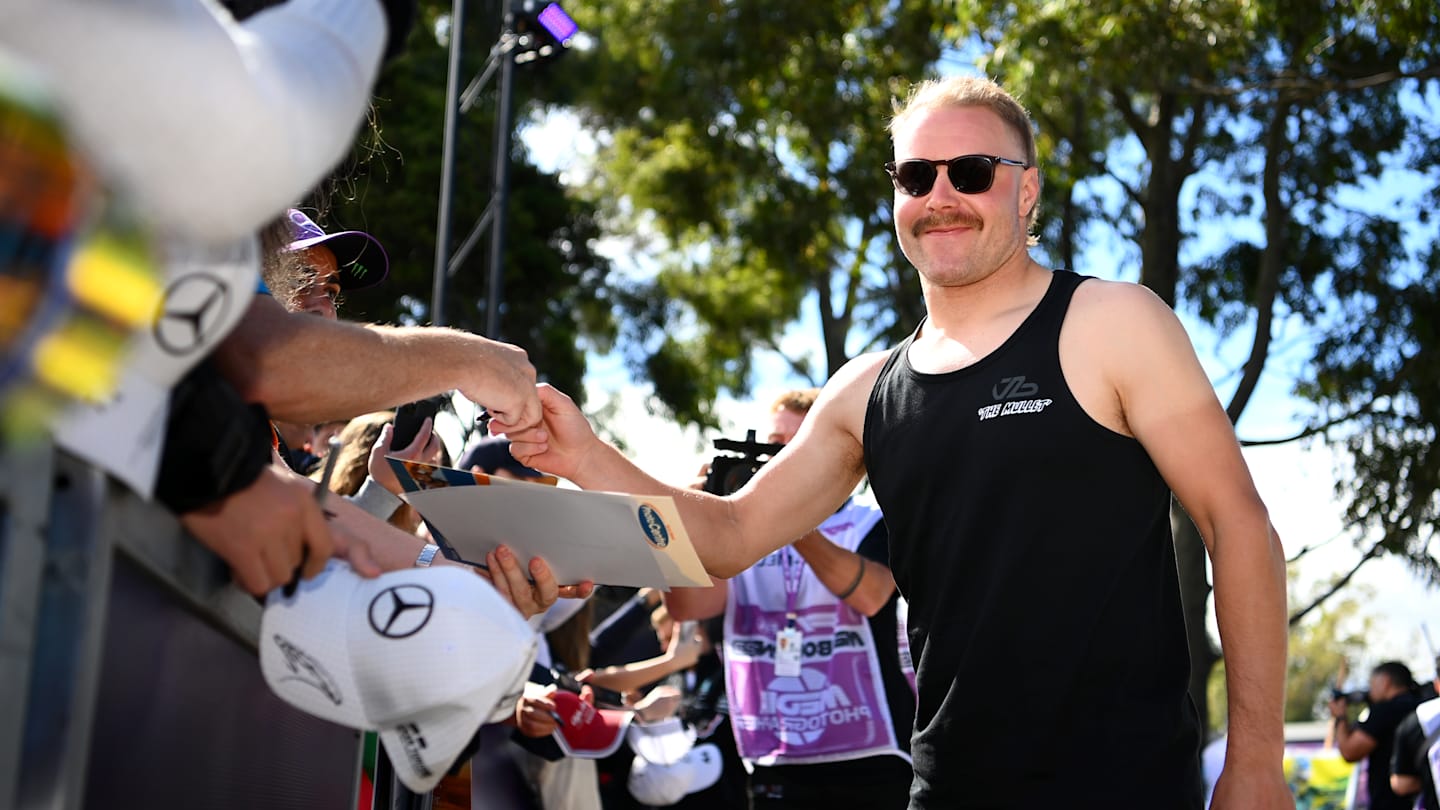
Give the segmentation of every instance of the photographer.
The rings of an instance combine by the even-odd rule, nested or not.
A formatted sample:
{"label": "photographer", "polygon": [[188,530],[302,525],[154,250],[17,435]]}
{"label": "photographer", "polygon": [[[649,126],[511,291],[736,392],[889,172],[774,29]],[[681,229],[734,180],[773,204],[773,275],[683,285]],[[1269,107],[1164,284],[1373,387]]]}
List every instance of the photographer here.
{"label": "photographer", "polygon": [[[878,509],[850,499],[822,525],[729,580],[716,580],[712,589],[675,588],[665,595],[666,606],[678,621],[725,615],[724,656],[729,713],[739,751],[750,771],[750,808],[830,809],[838,807],[905,808],[910,780],[909,738],[916,698],[902,669],[896,621],[896,587],[888,563],[887,534]],[[771,406],[771,445],[785,445],[795,437],[815,400],[816,390],[784,394]],[[745,483],[757,465],[721,458],[713,464],[704,488],[723,494]],[[839,693],[848,701],[843,711],[830,711],[825,699]],[[747,457],[761,450],[779,450],[759,445],[744,451]]]}
{"label": "photographer", "polygon": [[1412,673],[1404,664],[1392,661],[1380,664],[1371,671],[1368,695],[1369,707],[1359,722],[1353,725],[1349,722],[1347,714],[1350,703],[1343,694],[1335,697],[1328,703],[1335,727],[1334,738],[1336,748],[1345,760],[1352,763],[1368,756],[1367,773],[1371,810],[1408,810],[1412,803],[1408,798],[1397,796],[1391,788],[1389,776],[1396,729],[1403,720],[1413,713],[1419,702]]}
{"label": "photographer", "polygon": [[[1423,793],[1423,802],[1416,805],[1432,810],[1440,810],[1440,797],[1437,793],[1430,752],[1440,741],[1440,696],[1422,703],[1400,723],[1395,734],[1391,764],[1390,787],[1399,796],[1408,797]],[[1437,673],[1432,684],[1435,691],[1440,692],[1440,656],[1435,661]]]}

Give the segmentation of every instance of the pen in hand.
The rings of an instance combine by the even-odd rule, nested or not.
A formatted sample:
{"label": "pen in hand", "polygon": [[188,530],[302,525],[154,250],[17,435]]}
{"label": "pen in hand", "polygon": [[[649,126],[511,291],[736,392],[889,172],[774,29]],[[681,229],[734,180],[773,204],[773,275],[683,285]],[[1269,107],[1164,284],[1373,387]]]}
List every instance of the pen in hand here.
{"label": "pen in hand", "polygon": [[[317,505],[327,517],[332,517],[331,513],[325,512],[325,503],[329,493],[329,484],[332,477],[341,446],[339,438],[332,437],[329,441],[320,479],[316,483],[314,490],[314,497]],[[284,596],[288,597],[294,594],[298,586],[303,568],[308,560],[309,546],[302,546],[302,558],[294,573],[291,581],[285,585],[282,592]]]}

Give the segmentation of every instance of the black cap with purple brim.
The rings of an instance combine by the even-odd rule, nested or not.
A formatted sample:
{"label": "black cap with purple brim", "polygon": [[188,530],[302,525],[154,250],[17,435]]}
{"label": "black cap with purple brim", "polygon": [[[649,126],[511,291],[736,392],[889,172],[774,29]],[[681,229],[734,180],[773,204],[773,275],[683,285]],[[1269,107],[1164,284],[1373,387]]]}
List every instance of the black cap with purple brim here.
{"label": "black cap with purple brim", "polygon": [[331,250],[338,262],[340,287],[345,290],[356,290],[371,287],[383,281],[388,276],[388,257],[380,243],[367,233],[356,231],[344,231],[327,234],[304,213],[296,209],[289,209],[287,215],[295,237],[286,247],[291,252],[322,245]]}

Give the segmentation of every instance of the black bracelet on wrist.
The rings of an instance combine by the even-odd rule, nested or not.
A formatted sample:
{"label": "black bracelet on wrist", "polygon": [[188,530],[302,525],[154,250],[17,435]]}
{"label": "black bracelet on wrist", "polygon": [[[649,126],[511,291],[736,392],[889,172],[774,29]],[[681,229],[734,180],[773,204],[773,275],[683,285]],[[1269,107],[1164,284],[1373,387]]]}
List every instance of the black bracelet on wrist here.
{"label": "black bracelet on wrist", "polygon": [[863,579],[866,568],[866,557],[859,556],[860,563],[856,577],[847,589],[842,593],[836,595],[842,601],[852,595],[859,586]]}

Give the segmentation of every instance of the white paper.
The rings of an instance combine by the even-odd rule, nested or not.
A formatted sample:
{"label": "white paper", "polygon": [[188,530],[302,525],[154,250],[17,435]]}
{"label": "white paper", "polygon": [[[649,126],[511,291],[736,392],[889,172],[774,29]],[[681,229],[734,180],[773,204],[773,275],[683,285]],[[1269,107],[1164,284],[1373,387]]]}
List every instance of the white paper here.
{"label": "white paper", "polygon": [[657,588],[710,586],[711,582],[694,550],[670,498],[581,491],[493,478],[490,484],[455,486],[405,493],[405,497],[467,562],[484,563],[485,554],[504,543],[523,562],[534,556],[543,557],[561,584],[592,580],[598,584]]}
{"label": "white paper", "polygon": [[114,395],[105,405],[78,404],[59,419],[52,430],[56,443],[80,458],[104,470],[123,482],[143,498],[151,498],[160,465],[169,407],[169,392],[132,368],[123,372]]}

